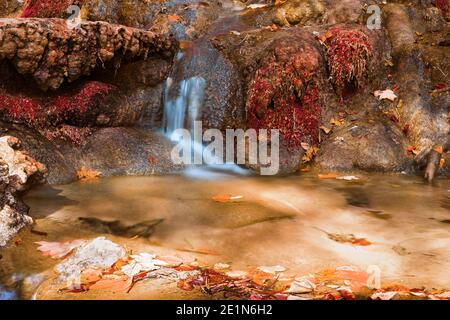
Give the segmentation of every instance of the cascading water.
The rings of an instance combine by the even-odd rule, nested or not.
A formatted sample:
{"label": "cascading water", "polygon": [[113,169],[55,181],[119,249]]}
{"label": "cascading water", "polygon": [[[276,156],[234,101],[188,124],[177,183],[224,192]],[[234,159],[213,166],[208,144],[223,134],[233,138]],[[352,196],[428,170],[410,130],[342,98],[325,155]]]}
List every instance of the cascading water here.
{"label": "cascading water", "polygon": [[[194,67],[198,65],[196,59],[201,59],[201,53],[193,57],[186,57],[181,51],[177,56],[177,62],[171,76],[166,81],[164,91],[164,101],[163,132],[169,139],[173,139],[173,133],[178,129],[186,129],[190,131],[193,138],[194,136],[194,122],[201,120],[201,113],[205,95],[205,90],[207,86],[207,81],[199,74],[184,78],[184,69],[190,66],[190,73],[196,73]],[[186,174],[200,178],[210,178],[214,175],[213,171],[230,172],[242,175],[248,174],[248,171],[233,163],[215,164],[211,163],[220,163],[219,159],[216,160],[215,155],[203,152],[204,148],[202,143],[192,140],[190,146],[192,150],[193,159],[197,158],[204,159],[203,163],[210,163],[200,168],[192,166],[186,170]]]}

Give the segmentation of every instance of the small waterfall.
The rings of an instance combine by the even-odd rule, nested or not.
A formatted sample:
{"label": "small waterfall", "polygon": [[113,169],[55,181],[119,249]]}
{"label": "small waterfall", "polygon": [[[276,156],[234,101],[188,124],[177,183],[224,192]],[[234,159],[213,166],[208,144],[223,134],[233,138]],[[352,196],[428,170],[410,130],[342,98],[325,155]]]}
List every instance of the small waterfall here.
{"label": "small waterfall", "polygon": [[171,99],[171,91],[178,89],[173,87],[174,85],[174,81],[170,76],[167,80],[164,95],[164,120],[163,118],[164,133],[169,136],[177,129],[184,128],[191,130],[193,129],[193,124],[198,118],[204,98],[204,93],[206,85],[206,81],[201,77],[195,76],[188,79],[180,81],[178,90],[179,94],[173,99]]}
{"label": "small waterfall", "polygon": [[[177,57],[177,61],[174,72],[166,81],[165,85],[163,105],[164,105],[163,128],[164,133],[170,140],[173,133],[176,129],[189,129],[193,138],[194,122],[201,120],[201,111],[205,96],[205,91],[207,83],[203,77],[197,75],[181,80],[176,80],[182,74],[184,63],[192,63],[192,61],[183,61],[184,55],[180,52]],[[247,175],[248,171],[233,163],[225,163],[227,164],[208,165],[200,168],[193,166],[186,170],[187,175],[198,178],[212,178],[217,176],[217,172],[212,171],[231,172],[242,175]],[[203,154],[203,145],[193,140],[191,142],[192,154],[201,155],[204,159],[208,158],[210,160],[205,162],[211,163],[214,156]],[[206,168],[210,170],[204,170]]]}

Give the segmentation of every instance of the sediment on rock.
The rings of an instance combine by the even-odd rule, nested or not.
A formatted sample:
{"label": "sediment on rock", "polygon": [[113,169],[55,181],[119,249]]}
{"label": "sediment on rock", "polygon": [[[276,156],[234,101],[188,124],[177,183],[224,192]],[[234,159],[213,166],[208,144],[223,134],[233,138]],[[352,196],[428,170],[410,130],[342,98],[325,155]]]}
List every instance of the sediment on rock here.
{"label": "sediment on rock", "polygon": [[116,69],[121,63],[135,59],[144,60],[153,55],[173,56],[177,48],[177,41],[169,36],[127,27],[101,22],[82,22],[77,26],[70,26],[65,20],[59,19],[0,19],[0,60],[7,59],[12,63],[20,74],[31,74],[42,90],[57,90],[64,81],[72,82],[91,73],[93,69],[103,65],[110,61]]}
{"label": "sediment on rock", "polygon": [[2,136],[0,139],[0,246],[4,246],[20,229],[27,225],[32,223],[32,219],[27,215],[28,211],[28,207],[23,203],[20,197],[30,186],[36,183],[40,183],[44,181],[46,170],[45,166],[31,158],[26,152],[21,149],[21,143],[19,139],[9,136]]}

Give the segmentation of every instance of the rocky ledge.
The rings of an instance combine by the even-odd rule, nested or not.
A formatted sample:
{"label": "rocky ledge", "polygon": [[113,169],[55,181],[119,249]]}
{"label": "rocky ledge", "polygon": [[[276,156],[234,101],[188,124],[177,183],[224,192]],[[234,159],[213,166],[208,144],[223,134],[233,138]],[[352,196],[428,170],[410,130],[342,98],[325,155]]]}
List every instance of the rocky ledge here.
{"label": "rocky ledge", "polygon": [[38,183],[43,182],[46,174],[46,167],[40,163],[31,158],[26,152],[21,149],[21,143],[19,139],[9,136],[0,137],[0,246],[5,245],[9,239],[23,227],[32,223],[32,219],[27,215],[29,208],[19,199],[19,195],[25,191],[32,185]]}
{"label": "rocky ledge", "polygon": [[73,25],[62,19],[0,19],[0,60],[7,59],[12,62],[20,74],[31,74],[41,89],[45,90],[49,89],[54,90],[58,89],[65,80],[72,82],[85,75],[89,75],[93,69],[110,61],[117,67],[125,60],[138,59],[146,59],[149,55],[158,54],[172,56],[177,47],[177,42],[171,37],[128,27],[101,22],[81,22],[77,25]]}

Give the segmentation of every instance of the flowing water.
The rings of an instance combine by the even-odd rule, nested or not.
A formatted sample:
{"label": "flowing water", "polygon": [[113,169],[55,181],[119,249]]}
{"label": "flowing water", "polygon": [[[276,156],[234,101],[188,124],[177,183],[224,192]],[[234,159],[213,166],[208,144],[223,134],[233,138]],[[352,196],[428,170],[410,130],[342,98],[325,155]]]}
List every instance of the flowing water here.
{"label": "flowing water", "polygon": [[[395,281],[415,286],[450,288],[450,246],[450,183],[442,178],[432,186],[425,184],[421,178],[392,175],[361,175],[358,181],[332,180],[319,180],[315,174],[279,178],[246,177],[227,175],[211,180],[199,180],[180,175],[157,177],[122,177],[101,179],[90,183],[77,183],[61,186],[43,186],[30,192],[25,200],[30,206],[35,225],[19,234],[9,247],[0,250],[0,294],[2,298],[31,298],[37,287],[48,275],[57,261],[42,256],[36,249],[35,241],[65,241],[75,239],[91,239],[102,235],[133,250],[195,257],[209,263],[229,263],[236,269],[246,269],[262,265],[283,265],[293,274],[307,274],[331,267],[353,265],[363,269],[373,265],[380,267],[383,282]],[[373,243],[367,247],[335,242],[326,233],[353,234]],[[141,234],[142,229],[130,228],[125,232],[119,228],[105,229],[105,223],[118,220],[122,226],[154,225]],[[225,193],[243,196],[241,201],[233,203],[220,203],[212,200],[212,196]],[[140,298],[145,296],[141,288],[140,297],[132,294],[125,297]],[[145,293],[152,290],[143,284]]]}

